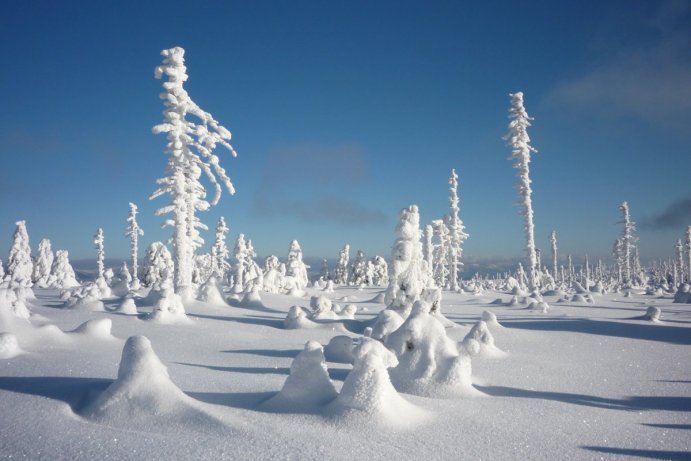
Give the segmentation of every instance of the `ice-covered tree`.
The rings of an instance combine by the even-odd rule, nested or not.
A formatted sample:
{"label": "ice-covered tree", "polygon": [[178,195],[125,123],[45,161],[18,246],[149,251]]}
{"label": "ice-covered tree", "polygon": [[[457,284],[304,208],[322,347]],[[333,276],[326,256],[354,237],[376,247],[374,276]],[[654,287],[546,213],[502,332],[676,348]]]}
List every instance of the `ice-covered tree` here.
{"label": "ice-covered tree", "polygon": [[433,239],[434,233],[432,225],[426,225],[424,229],[423,246],[423,258],[425,262],[427,272],[428,272],[431,277],[433,276],[434,262],[434,250]]}
{"label": "ice-covered tree", "polygon": [[619,223],[623,225],[621,243],[621,254],[623,265],[623,284],[632,284],[632,264],[633,250],[636,239],[634,235],[635,229],[635,223],[631,221],[629,209],[627,202],[623,202],[619,207],[622,214],[622,219]]}
{"label": "ice-covered tree", "polygon": [[94,237],[94,241],[95,247],[97,251],[97,279],[103,279],[105,282],[105,267],[104,260],[105,262],[104,239],[104,234],[102,228],[98,228],[97,232]]}
{"label": "ice-covered tree", "polygon": [[[163,63],[154,70],[156,78],[167,77],[161,97],[164,101],[164,122],[153,127],[154,134],[166,133],[168,143],[166,149],[168,156],[167,175],[156,182],[160,187],[149,197],[153,199],[167,193],[171,200],[169,204],[157,210],[156,215],[173,214],[163,223],[173,227],[172,241],[174,250],[175,270],[174,280],[176,293],[186,300],[193,299],[192,279],[194,251],[204,243],[197,229],[207,229],[196,216],[197,211],[206,211],[220,200],[223,184],[231,195],[235,192],[229,177],[219,163],[219,158],[213,153],[218,144],[229,150],[232,155],[237,155],[229,142],[232,134],[214,119],[211,114],[204,111],[192,100],[183,86],[188,77],[184,60],[184,49],[177,47],[161,51]],[[211,201],[206,201],[206,191],[200,180],[203,172],[216,190]]]}
{"label": "ice-covered tree", "polygon": [[449,272],[447,263],[448,259],[449,235],[448,228],[443,219],[433,220],[432,224],[436,241],[434,248],[434,260],[433,274],[436,285],[441,288],[445,288],[447,285]]}
{"label": "ice-covered tree", "polygon": [[[677,239],[675,247],[676,266],[677,270],[675,272],[675,278],[674,282],[675,284],[675,288],[683,281],[684,265],[684,257],[683,244],[681,239]],[[678,275],[676,274],[678,270]]]}
{"label": "ice-covered tree", "polygon": [[685,243],[685,247],[687,260],[686,265],[686,281],[689,282],[691,281],[691,225],[687,226]]}
{"label": "ice-covered tree", "polygon": [[33,263],[31,257],[31,252],[29,242],[29,238],[26,227],[26,222],[22,220],[17,222],[9,254],[7,273],[7,278],[11,286],[16,287],[32,287],[32,281]]}
{"label": "ice-covered tree", "polygon": [[217,222],[215,240],[214,244],[211,250],[212,263],[213,270],[219,280],[224,280],[230,268],[230,265],[228,261],[229,251],[226,242],[226,236],[229,230],[222,215]]}
{"label": "ice-covered tree", "polygon": [[233,291],[236,293],[240,293],[244,291],[245,279],[245,274],[247,270],[247,263],[248,257],[247,246],[244,234],[240,233],[237,238],[234,250],[234,256],[236,261],[234,275],[234,287]]}
{"label": "ice-covered tree", "polygon": [[54,259],[54,255],[51,248],[51,242],[47,239],[42,239],[39,243],[37,251],[37,256],[33,268],[32,280],[38,287],[46,287],[48,286]]}
{"label": "ice-covered tree", "polygon": [[558,277],[557,270],[558,272],[557,259],[557,244],[556,231],[552,230],[549,237],[551,250],[552,260],[553,274],[555,282]]}
{"label": "ice-covered tree", "polygon": [[49,286],[53,288],[71,288],[80,285],[76,279],[75,273],[69,261],[69,255],[67,250],[56,250],[55,257],[52,265]]}
{"label": "ice-covered tree", "polygon": [[367,279],[367,261],[364,252],[360,250],[358,250],[354,261],[352,265],[350,279],[350,284],[357,286],[370,283]]}
{"label": "ice-covered tree", "polygon": [[399,223],[396,228],[396,238],[392,250],[392,261],[391,274],[385,297],[385,303],[389,309],[396,311],[404,318],[409,314],[413,305],[419,298],[422,291],[426,284],[425,278],[422,268],[422,246],[420,241],[421,235],[419,227],[419,211],[415,204],[401,210]]}
{"label": "ice-covered tree", "polygon": [[515,167],[518,171],[519,182],[518,187],[521,206],[524,219],[524,227],[526,239],[526,252],[527,250],[529,284],[531,289],[537,289],[537,259],[534,235],[534,214],[532,206],[532,193],[529,164],[532,152],[538,152],[530,144],[530,140],[527,130],[532,119],[524,108],[523,93],[519,92],[510,95],[511,99],[511,107],[509,111],[509,132],[505,138],[512,149],[511,159],[515,160]]}
{"label": "ice-covered tree", "polygon": [[347,243],[340,252],[337,266],[336,266],[334,282],[340,284],[348,284],[348,274],[349,252],[349,246]]}
{"label": "ice-covered tree", "polygon": [[297,240],[293,240],[291,243],[289,248],[288,259],[286,266],[286,275],[294,278],[297,288],[300,290],[304,289],[307,285],[308,280],[307,267],[303,261],[303,256],[301,248]]}
{"label": "ice-covered tree", "polygon": [[462,244],[468,238],[468,234],[464,232],[465,227],[459,216],[459,200],[457,191],[458,185],[458,176],[453,168],[449,180],[449,196],[450,210],[448,222],[449,238],[449,249],[448,247],[450,287],[452,291],[458,291],[460,287],[458,281],[460,272],[462,269],[463,264],[461,260],[462,254]]}
{"label": "ice-covered tree", "polygon": [[0,284],[4,278],[5,274],[4,268],[3,265],[1,258],[0,261]]}
{"label": "ice-covered tree", "polygon": [[371,262],[373,266],[372,271],[372,284],[375,286],[384,286],[388,284],[388,265],[385,259],[381,256],[378,255],[373,258]]}
{"label": "ice-covered tree", "polygon": [[137,205],[130,202],[129,205],[130,209],[128,218],[127,219],[128,224],[127,226],[125,235],[130,238],[131,258],[131,263],[132,269],[131,273],[132,281],[130,285],[131,289],[137,290],[140,286],[138,275],[138,238],[145,234],[138,224],[136,218],[138,211]]}
{"label": "ice-covered tree", "polygon": [[156,241],[150,244],[146,251],[142,275],[143,281],[146,286],[150,286],[154,288],[159,288],[167,283],[172,283],[174,271],[174,263],[167,247],[161,242]]}
{"label": "ice-covered tree", "polygon": [[617,273],[617,282],[622,283],[623,279],[624,265],[623,246],[622,239],[616,239],[614,243],[612,252],[615,262],[616,269]]}

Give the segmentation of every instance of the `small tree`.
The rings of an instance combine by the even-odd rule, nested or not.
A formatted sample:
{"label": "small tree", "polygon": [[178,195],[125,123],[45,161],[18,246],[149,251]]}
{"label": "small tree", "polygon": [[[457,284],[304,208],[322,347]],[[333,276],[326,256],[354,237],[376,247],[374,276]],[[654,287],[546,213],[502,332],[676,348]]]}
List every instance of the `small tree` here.
{"label": "small tree", "polygon": [[[213,152],[218,144],[226,148],[235,156],[235,151],[229,143],[232,134],[214,119],[212,115],[202,110],[189,96],[183,86],[188,77],[184,63],[184,49],[178,47],[162,50],[163,64],[155,69],[155,76],[160,79],[165,75],[168,79],[163,85],[164,91],[161,95],[165,105],[164,122],[153,127],[153,134],[166,133],[168,142],[166,150],[168,157],[167,175],[157,181],[159,188],[149,197],[153,199],[168,193],[171,199],[170,204],[157,210],[156,215],[173,214],[163,225],[173,226],[173,242],[175,266],[175,291],[185,300],[193,299],[192,280],[194,251],[204,243],[197,229],[207,229],[196,216],[197,211],[205,211],[217,204],[220,198],[223,184],[230,194],[234,194],[234,189],[229,177],[219,163],[219,159]],[[199,179],[203,172],[215,189],[214,197],[210,202],[205,199],[206,191]],[[189,120],[187,116],[193,116],[202,123]]]}
{"label": "small tree", "polygon": [[166,285],[170,285],[172,288],[174,269],[174,263],[170,253],[166,246],[161,242],[156,241],[150,244],[146,251],[142,276],[144,284],[155,289],[160,289]]}
{"label": "small tree", "polygon": [[347,243],[340,252],[339,255],[339,260],[335,272],[335,283],[342,284],[344,285],[348,283],[348,273],[349,251],[349,246]]}
{"label": "small tree", "polygon": [[436,241],[434,248],[434,263],[433,274],[436,285],[441,288],[445,288],[448,283],[449,274],[447,262],[448,262],[449,232],[444,219],[432,220],[432,224]]}
{"label": "small tree", "polygon": [[307,267],[303,261],[303,257],[301,248],[297,240],[293,240],[289,246],[288,261],[286,267],[286,275],[294,278],[298,289],[301,290],[307,286],[308,280]]}
{"label": "small tree", "polygon": [[54,257],[51,247],[50,239],[42,239],[39,243],[37,252],[38,252],[33,268],[32,281],[37,285],[41,287],[47,287],[49,283]]}
{"label": "small tree", "polygon": [[558,277],[557,270],[558,272],[557,259],[557,246],[556,231],[552,230],[550,234],[550,245],[551,249],[552,259],[553,272],[554,280],[557,281]]}
{"label": "small tree", "polygon": [[14,233],[9,255],[7,273],[10,286],[17,287],[32,287],[32,281],[33,263],[31,257],[31,252],[29,242],[29,238],[26,227],[26,222],[23,220],[16,222],[16,228]]}
{"label": "small tree", "polygon": [[94,237],[94,241],[95,247],[97,251],[97,280],[103,279],[105,282],[105,267],[104,260],[105,262],[104,241],[104,234],[102,228],[98,228],[96,235]]}
{"label": "small tree", "polygon": [[424,229],[423,252],[423,258],[425,262],[427,272],[429,273],[430,277],[433,277],[434,261],[434,250],[433,239],[434,233],[432,225],[426,225]]}
{"label": "small tree", "polygon": [[357,251],[356,257],[352,265],[350,280],[350,284],[357,286],[368,283],[367,280],[367,261],[364,252],[360,250]]}
{"label": "small tree", "polygon": [[135,290],[139,289],[140,285],[138,274],[138,238],[144,235],[143,230],[139,227],[136,218],[138,211],[137,205],[130,202],[129,204],[130,210],[129,215],[127,220],[128,224],[125,235],[130,238],[132,271],[131,272],[132,282],[130,286],[131,289]]}
{"label": "small tree", "polygon": [[684,257],[682,240],[678,239],[675,246],[676,266],[677,270],[675,270],[675,277],[674,284],[675,282],[675,287],[683,281],[684,277],[683,278],[684,268]]}
{"label": "small tree", "polygon": [[55,257],[52,265],[49,286],[53,288],[70,288],[80,285],[76,279],[75,273],[69,261],[69,255],[67,250],[56,250]]}
{"label": "small tree", "polygon": [[242,233],[238,235],[234,249],[234,255],[236,262],[234,276],[234,287],[233,291],[236,293],[240,293],[244,291],[245,279],[245,274],[247,270],[249,256],[247,250],[247,246],[244,235]]}
{"label": "small tree", "polygon": [[689,282],[691,281],[691,225],[687,226],[685,245],[687,261],[686,268],[686,281]]}
{"label": "small tree", "polygon": [[450,245],[448,249],[449,261],[449,274],[452,291],[459,291],[458,277],[463,265],[461,261],[462,251],[462,244],[469,237],[464,231],[465,227],[459,216],[459,200],[457,191],[458,185],[458,176],[453,168],[449,180],[449,199],[451,211],[448,216],[449,241]]}
{"label": "small tree", "polygon": [[512,149],[512,154],[510,158],[516,161],[514,166],[518,171],[519,182],[518,187],[524,221],[524,227],[526,238],[526,248],[528,260],[528,268],[529,284],[531,289],[537,289],[537,260],[534,233],[534,216],[531,197],[532,193],[529,165],[532,152],[538,152],[530,144],[530,140],[527,130],[532,119],[524,108],[523,93],[510,94],[511,100],[511,107],[509,111],[509,132],[505,137]]}
{"label": "small tree", "polygon": [[632,269],[633,247],[634,249],[636,239],[634,235],[635,229],[635,223],[631,221],[630,217],[629,208],[627,202],[623,202],[619,208],[622,214],[622,219],[619,223],[623,225],[621,242],[621,246],[623,267],[623,283],[629,286],[632,282]]}
{"label": "small tree", "polygon": [[229,257],[229,251],[226,242],[226,236],[229,230],[222,215],[217,222],[215,241],[211,251],[213,269],[218,279],[225,280],[227,274],[230,269],[230,265],[227,260]]}

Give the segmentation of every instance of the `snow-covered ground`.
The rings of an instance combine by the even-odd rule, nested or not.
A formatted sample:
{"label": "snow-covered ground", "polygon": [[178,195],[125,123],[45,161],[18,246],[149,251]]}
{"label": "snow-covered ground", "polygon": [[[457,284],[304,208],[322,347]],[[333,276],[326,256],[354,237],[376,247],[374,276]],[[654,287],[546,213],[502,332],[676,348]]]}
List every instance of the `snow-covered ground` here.
{"label": "snow-covered ground", "polygon": [[[671,297],[611,294],[595,297],[594,304],[558,302],[556,297],[544,297],[552,308],[545,314],[526,309],[524,305],[506,306],[512,296],[491,291],[483,295],[444,293],[442,312],[457,325],[447,329],[447,336],[460,343],[485,310],[496,314],[498,325],[485,316],[499,352],[472,357],[472,374],[476,395],[429,398],[400,393],[402,400],[388,400],[389,412],[339,411],[334,402],[293,407],[264,403],[283,389],[294,359],[311,339],[326,346],[335,335],[360,338],[366,323],[385,306],[373,301],[383,289],[338,288],[331,294],[308,288],[308,298],[261,293],[264,309],[192,302],[186,306],[190,324],[162,324],[108,310],[117,308],[119,301],[104,301],[107,311],[95,312],[84,308],[64,309],[57,290],[35,289],[36,299],[26,301],[32,313],[30,322],[3,312],[0,316],[0,333],[13,333],[0,337],[0,458],[59,459],[607,459],[637,456],[645,458],[690,459],[691,440],[691,304],[673,304]],[[323,321],[301,329],[284,329],[284,319],[293,304],[308,308],[313,294],[325,295],[342,306],[353,303],[361,309],[352,320]],[[294,371],[311,370],[318,376],[320,349],[312,342]],[[328,374],[339,393],[352,366],[348,364],[327,362]],[[640,319],[650,305],[663,310],[659,323]],[[317,394],[329,397],[333,391],[307,379],[306,386],[315,386]],[[301,379],[294,379],[284,392],[300,395]],[[152,310],[137,299],[137,308],[142,315]],[[491,303],[500,297],[504,304]]]}

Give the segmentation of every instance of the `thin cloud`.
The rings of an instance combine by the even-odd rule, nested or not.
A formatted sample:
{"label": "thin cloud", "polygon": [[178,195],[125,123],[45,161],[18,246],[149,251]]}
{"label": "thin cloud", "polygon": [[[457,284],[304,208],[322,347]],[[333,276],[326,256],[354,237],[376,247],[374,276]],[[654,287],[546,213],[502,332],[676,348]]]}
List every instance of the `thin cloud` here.
{"label": "thin cloud", "polygon": [[602,115],[635,117],[655,125],[686,133],[691,118],[691,71],[691,31],[685,21],[689,19],[691,9],[689,2],[679,3],[662,3],[656,18],[641,22],[641,26],[655,32],[658,38],[645,46],[623,49],[604,64],[594,68],[588,72],[557,85],[548,97],[548,101],[565,107]]}
{"label": "thin cloud", "polygon": [[313,201],[293,199],[268,200],[265,196],[259,196],[256,200],[255,212],[264,216],[278,216],[293,217],[302,221],[312,223],[326,221],[350,227],[385,224],[387,220],[386,215],[381,211],[363,206],[355,202],[333,197],[322,197]]}
{"label": "thin cloud", "polygon": [[687,197],[676,201],[671,204],[662,212],[643,220],[640,225],[641,229],[658,230],[664,230],[677,228],[681,229],[691,224],[691,197]]}

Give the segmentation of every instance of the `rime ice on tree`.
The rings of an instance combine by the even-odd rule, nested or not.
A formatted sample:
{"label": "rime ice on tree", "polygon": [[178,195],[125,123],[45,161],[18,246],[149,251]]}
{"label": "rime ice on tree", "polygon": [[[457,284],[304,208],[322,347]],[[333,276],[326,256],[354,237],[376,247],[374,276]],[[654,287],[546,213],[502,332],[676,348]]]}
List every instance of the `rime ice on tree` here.
{"label": "rime ice on tree", "polygon": [[32,279],[33,265],[29,243],[29,237],[26,228],[26,222],[23,220],[16,222],[16,228],[14,233],[9,255],[7,275],[9,281],[10,287],[23,287],[27,288],[32,286]]}
{"label": "rime ice on tree", "polygon": [[529,165],[531,157],[531,152],[538,152],[530,144],[530,139],[527,132],[531,118],[524,108],[522,91],[511,95],[511,107],[509,111],[509,132],[505,138],[512,149],[512,154],[510,158],[516,160],[515,167],[518,171],[519,182],[518,187],[519,195],[523,209],[522,213],[524,217],[524,228],[526,236],[526,246],[528,261],[529,284],[531,289],[536,289],[538,276],[537,259],[534,235],[534,227],[533,212],[531,196],[532,192]]}
{"label": "rime ice on tree", "polygon": [[336,266],[334,282],[340,284],[344,284],[344,285],[348,283],[348,272],[349,250],[349,246],[347,243],[340,252],[339,255],[339,260],[337,266]]}
{"label": "rime ice on tree", "polygon": [[449,190],[450,194],[449,199],[451,210],[448,219],[449,241],[450,245],[448,250],[450,286],[451,290],[456,291],[460,289],[458,282],[459,273],[462,268],[461,255],[462,257],[462,244],[469,237],[464,231],[465,226],[459,216],[459,200],[457,192],[458,184],[458,176],[453,168],[449,181]]}
{"label": "rime ice on tree", "polygon": [[131,255],[131,263],[132,267],[131,276],[132,278],[131,289],[136,290],[141,286],[138,277],[138,237],[144,235],[144,233],[137,223],[136,216],[138,212],[138,208],[135,204],[130,202],[129,204],[130,210],[129,215],[127,220],[128,224],[125,235],[130,237]]}
{"label": "rime ice on tree", "polygon": [[54,260],[54,256],[51,247],[50,239],[43,239],[39,242],[38,249],[38,254],[34,264],[32,278],[33,282],[40,287],[48,287],[50,281],[51,269]]}
{"label": "rime ice on tree", "polygon": [[[175,273],[174,280],[176,292],[187,300],[192,299],[192,277],[195,249],[204,244],[197,230],[207,228],[196,216],[196,211],[205,211],[217,203],[220,198],[223,184],[231,195],[235,192],[229,177],[219,163],[219,159],[213,152],[218,144],[226,148],[235,156],[235,151],[229,143],[232,134],[214,119],[211,114],[204,111],[190,98],[183,85],[187,78],[183,48],[178,47],[162,50],[163,64],[155,69],[156,78],[168,77],[163,84],[164,91],[161,95],[165,105],[164,122],[153,127],[153,134],[166,133],[168,142],[166,149],[168,156],[167,175],[157,181],[159,188],[151,195],[152,199],[168,193],[171,200],[170,204],[157,210],[156,215],[173,214],[163,224],[173,226],[172,240],[175,256]],[[214,197],[210,202],[206,200],[206,191],[199,179],[203,172],[215,189]],[[198,122],[189,119],[192,115]]]}
{"label": "rime ice on tree", "polygon": [[227,260],[229,256],[229,251],[226,244],[226,236],[229,230],[222,215],[217,222],[215,241],[211,250],[212,266],[214,272],[219,280],[224,280],[230,268],[230,265]]}
{"label": "rime ice on tree", "polygon": [[622,268],[623,282],[626,285],[632,285],[632,269],[631,265],[632,259],[632,253],[635,245],[636,239],[634,235],[635,229],[635,223],[631,221],[627,202],[623,202],[619,208],[622,214],[622,219],[620,222],[623,226],[621,242],[621,260],[623,264]]}

